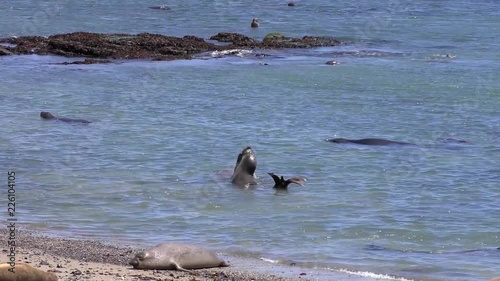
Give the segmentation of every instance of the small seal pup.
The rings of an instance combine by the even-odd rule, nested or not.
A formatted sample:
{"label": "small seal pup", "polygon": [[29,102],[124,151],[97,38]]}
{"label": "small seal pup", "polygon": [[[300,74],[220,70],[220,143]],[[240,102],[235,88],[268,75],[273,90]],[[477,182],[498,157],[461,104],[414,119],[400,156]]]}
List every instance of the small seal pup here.
{"label": "small seal pup", "polygon": [[253,18],[251,25],[252,28],[257,28],[259,27],[259,23],[257,18]]}
{"label": "small seal pup", "polygon": [[167,243],[165,244],[160,244],[152,248],[136,254],[128,263],[136,269],[146,269],[169,270],[180,270],[187,271],[190,269],[195,269],[230,266],[221,259],[213,252],[197,246],[186,244],[181,244]]}
{"label": "small seal pup", "polygon": [[9,263],[0,264],[0,280],[5,281],[17,281],[21,280],[42,281],[56,281],[58,280],[57,276],[53,273],[46,272],[42,270],[33,267],[27,264],[21,263],[16,262],[14,270]]}
{"label": "small seal pup", "polygon": [[384,139],[370,138],[354,140],[347,139],[341,138],[335,138],[333,139],[327,139],[326,141],[330,142],[339,143],[352,143],[366,145],[376,145],[380,146],[389,145],[413,145],[410,143],[402,142],[386,140]]}
{"label": "small seal pup", "polygon": [[257,164],[256,158],[254,152],[250,146],[245,148],[239,154],[237,160],[231,180],[232,183],[239,186],[246,187],[257,184],[256,179],[255,172]]}
{"label": "small seal pup", "polygon": [[59,118],[54,116],[49,112],[41,112],[40,115],[41,118],[47,120],[57,120],[70,123],[82,123],[86,124],[91,123],[90,121],[82,119],[61,118]]}
{"label": "small seal pup", "polygon": [[275,183],[275,184],[273,187],[273,188],[278,189],[287,189],[287,188],[290,183],[294,183],[300,185],[300,186],[304,186],[303,184],[305,183],[306,179],[298,177],[293,177],[286,180],[285,180],[283,176],[280,177],[276,175],[273,173],[268,173],[273,179]]}

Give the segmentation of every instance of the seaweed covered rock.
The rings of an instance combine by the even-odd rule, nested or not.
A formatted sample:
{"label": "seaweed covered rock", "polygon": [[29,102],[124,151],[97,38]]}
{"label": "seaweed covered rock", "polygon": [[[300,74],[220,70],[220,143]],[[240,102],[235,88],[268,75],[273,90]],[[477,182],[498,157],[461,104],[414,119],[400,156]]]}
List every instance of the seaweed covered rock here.
{"label": "seaweed covered rock", "polygon": [[222,32],[209,38],[212,40],[215,40],[221,42],[229,42],[235,44],[233,45],[242,46],[249,46],[249,47],[257,45],[258,43],[257,41],[251,38],[241,34],[235,33],[230,33]]}
{"label": "seaweed covered rock", "polygon": [[275,40],[284,40],[285,38],[285,36],[281,33],[277,32],[273,32],[268,34],[264,37],[263,42]]}
{"label": "seaweed covered rock", "polygon": [[124,34],[106,34],[83,32],[53,35],[48,37],[34,36],[27,36],[15,38],[0,38],[0,43],[6,43],[13,44],[13,47],[1,47],[0,53],[9,54],[38,54],[42,55],[51,54],[69,57],[78,57],[116,59],[146,59],[159,60],[190,59],[196,54],[211,51],[220,51],[238,48],[259,48],[268,49],[291,48],[302,48],[334,46],[342,43],[332,37],[324,37],[306,36],[302,38],[289,38],[280,33],[271,33],[261,42],[244,35],[236,33],[220,33],[209,38],[221,42],[231,43],[223,46],[210,43],[201,38],[194,36],[175,37],[148,33],[141,33],[136,35]]}
{"label": "seaweed covered rock", "polygon": [[284,36],[279,33],[271,33],[265,38],[261,45],[262,48],[270,48],[274,49],[283,48],[308,48],[317,47],[336,46],[341,44],[341,42],[331,37],[323,36],[305,36],[302,38],[289,38]]}

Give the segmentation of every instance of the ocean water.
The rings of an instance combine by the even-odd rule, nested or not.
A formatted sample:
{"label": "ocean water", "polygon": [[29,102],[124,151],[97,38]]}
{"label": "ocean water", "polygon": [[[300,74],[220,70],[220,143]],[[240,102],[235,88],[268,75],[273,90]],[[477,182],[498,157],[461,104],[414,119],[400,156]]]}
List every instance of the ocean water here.
{"label": "ocean water", "polygon": [[[17,224],[61,235],[117,241],[148,247],[168,240],[195,243],[232,254],[333,271],[368,272],[415,280],[486,280],[500,275],[500,179],[500,6],[499,1],[296,1],[297,7],[286,7],[286,1],[127,1],[123,0],[0,1],[0,37],[27,35],[47,35],[79,31],[133,33],[148,32],[178,36],[195,35],[207,38],[220,32],[237,32],[260,39],[270,32],[281,32],[288,36],[321,35],[334,36],[347,43],[340,47],[261,52],[276,55],[260,59],[253,56],[166,62],[124,61],[106,65],[57,65],[51,63],[75,60],[52,56],[0,56],[0,164],[3,172],[16,171]],[[239,152],[249,144],[256,152],[260,186],[254,190],[243,190],[230,185],[230,176]],[[331,137],[358,138],[378,137],[412,143],[416,146],[374,147],[335,144],[323,141]],[[308,178],[305,187],[291,186],[287,193],[275,193],[268,172]],[[49,111],[58,116],[87,119],[94,122],[88,125],[41,121],[39,111]],[[260,29],[248,28],[253,16],[260,18]],[[148,10],[151,5],[168,5],[171,11]],[[342,64],[335,66],[324,65],[333,58]]]}

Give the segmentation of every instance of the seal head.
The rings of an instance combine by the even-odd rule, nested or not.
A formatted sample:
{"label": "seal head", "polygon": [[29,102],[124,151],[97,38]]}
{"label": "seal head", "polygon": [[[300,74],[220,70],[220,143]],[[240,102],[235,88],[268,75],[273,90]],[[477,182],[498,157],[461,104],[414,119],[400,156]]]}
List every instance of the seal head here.
{"label": "seal head", "polygon": [[91,123],[90,121],[82,119],[77,119],[65,118],[63,117],[59,118],[54,116],[49,112],[41,112],[40,115],[41,118],[47,120],[56,120],[69,123],[82,123],[86,124]]}
{"label": "seal head", "polygon": [[55,117],[49,112],[41,112],[40,115],[41,118],[43,119],[52,120],[50,119],[55,119]]}
{"label": "seal head", "polygon": [[252,28],[257,28],[259,27],[259,23],[257,18],[253,18],[251,25]]}
{"label": "seal head", "polygon": [[257,164],[256,158],[254,152],[250,146],[245,148],[239,154],[237,160],[231,180],[233,184],[240,186],[246,187],[257,184],[256,179],[255,172]]}

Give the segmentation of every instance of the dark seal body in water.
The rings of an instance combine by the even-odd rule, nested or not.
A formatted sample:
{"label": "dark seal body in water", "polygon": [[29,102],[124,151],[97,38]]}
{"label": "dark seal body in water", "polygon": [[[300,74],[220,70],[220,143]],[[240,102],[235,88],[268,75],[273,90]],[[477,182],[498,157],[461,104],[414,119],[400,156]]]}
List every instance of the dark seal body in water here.
{"label": "dark seal body in water", "polygon": [[41,112],[40,115],[41,118],[47,120],[56,120],[71,123],[84,123],[86,124],[91,123],[90,121],[82,119],[73,119],[69,118],[57,117],[53,116],[50,112]]}
{"label": "dark seal body in water", "polygon": [[341,138],[336,138],[332,139],[327,139],[326,141],[337,143],[352,143],[364,145],[373,145],[377,146],[392,145],[412,145],[411,143],[401,142],[388,140],[384,139],[372,138],[361,139],[353,140]]}

